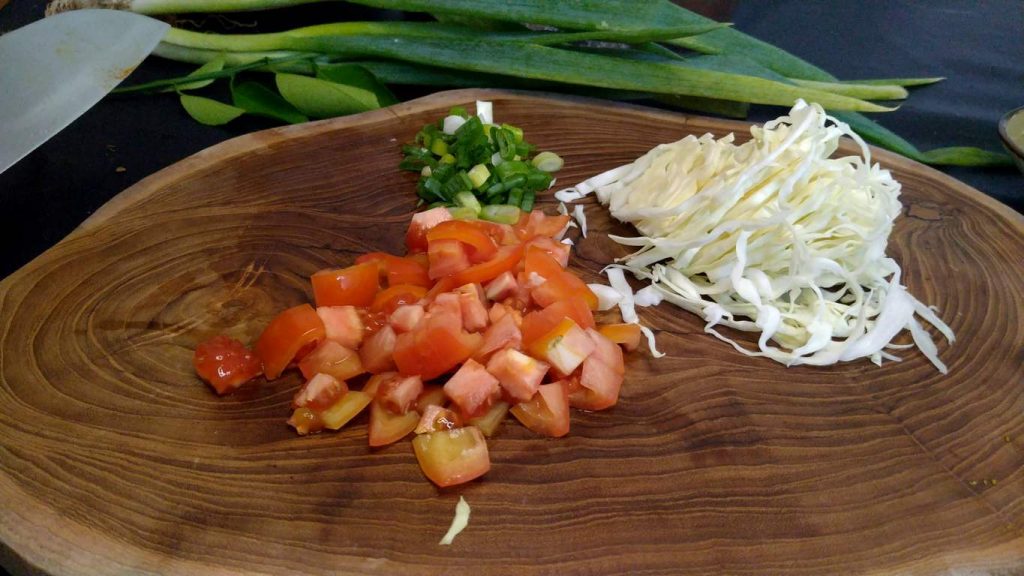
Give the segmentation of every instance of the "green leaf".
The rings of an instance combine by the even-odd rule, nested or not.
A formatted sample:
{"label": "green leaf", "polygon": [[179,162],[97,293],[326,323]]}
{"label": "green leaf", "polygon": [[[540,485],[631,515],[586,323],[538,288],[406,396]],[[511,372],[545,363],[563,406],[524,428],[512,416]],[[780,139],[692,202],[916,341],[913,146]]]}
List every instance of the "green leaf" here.
{"label": "green leaf", "polygon": [[194,119],[202,124],[211,126],[222,125],[227,123],[243,114],[246,110],[208,98],[185,94],[180,94],[180,101],[187,113]]}
{"label": "green leaf", "polygon": [[1004,153],[993,152],[973,147],[950,147],[929,150],[922,153],[922,161],[934,165],[989,167],[1006,167],[1013,166],[1013,161],[1011,157]]}
{"label": "green leaf", "polygon": [[316,76],[324,80],[357,88],[373,93],[380,108],[395,104],[399,101],[390,90],[371,72],[364,67],[353,64],[338,64],[327,67],[318,67]]}
{"label": "green leaf", "polygon": [[238,84],[232,84],[231,89],[233,102],[235,106],[243,109],[248,113],[255,115],[269,118],[292,124],[307,122],[309,118],[300,112],[280,95],[262,84],[254,81],[249,81]]}
{"label": "green leaf", "polygon": [[291,74],[275,74],[276,85],[283,98],[304,114],[313,118],[327,118],[363,112],[380,108],[376,94],[371,91],[321,79]]}
{"label": "green leaf", "polygon": [[[226,62],[222,56],[207,62],[191,73],[184,78],[189,78],[197,76],[203,76],[212,73],[222,71]],[[207,79],[181,83],[173,87],[166,88],[162,91],[182,91],[200,89],[210,85],[215,79],[209,78]]]}

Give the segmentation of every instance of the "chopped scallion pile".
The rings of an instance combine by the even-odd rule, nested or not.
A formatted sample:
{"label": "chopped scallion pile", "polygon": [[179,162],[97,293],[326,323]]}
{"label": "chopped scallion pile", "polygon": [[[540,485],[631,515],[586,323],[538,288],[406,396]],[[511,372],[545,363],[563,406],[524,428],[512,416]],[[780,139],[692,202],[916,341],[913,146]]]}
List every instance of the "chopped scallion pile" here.
{"label": "chopped scallion pile", "polygon": [[563,161],[555,152],[545,151],[535,154],[535,146],[525,141],[522,129],[514,125],[492,123],[491,102],[477,102],[478,115],[472,116],[462,107],[452,108],[447,116],[423,127],[416,135],[414,141],[402,147],[403,158],[399,165],[402,170],[418,172],[417,194],[425,205],[458,208],[460,213],[490,220],[515,222],[521,211],[531,211],[538,193],[549,188],[553,181],[552,173],[562,168]]}

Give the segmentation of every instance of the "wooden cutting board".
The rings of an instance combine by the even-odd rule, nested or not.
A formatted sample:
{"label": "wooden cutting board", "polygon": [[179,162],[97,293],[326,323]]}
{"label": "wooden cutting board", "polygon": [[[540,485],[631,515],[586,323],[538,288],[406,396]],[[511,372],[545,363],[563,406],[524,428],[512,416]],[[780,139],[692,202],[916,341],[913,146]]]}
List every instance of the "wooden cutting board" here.
{"label": "wooden cutting board", "polygon": [[[404,230],[414,206],[414,175],[397,171],[398,146],[452,106],[493,99],[497,119],[523,126],[531,141],[565,156],[564,185],[632,160],[656,144],[703,132],[747,134],[748,124],[597,102],[473,89],[442,93],[373,113],[256,133],[215,146],[147,178],[119,195],[66,239],[0,284],[0,563],[15,573],[67,574],[884,574],[1021,573],[1024,564],[1024,219],[986,196],[930,168],[876,149],[874,154],[903,184],[904,207],[888,251],[903,264],[906,285],[921,301],[935,305],[959,337],[954,346],[939,344],[950,373],[943,377],[916,351],[881,367],[863,361],[826,368],[790,367],[741,355],[704,332],[698,318],[668,306],[642,310],[667,357],[631,354],[621,403],[604,413],[575,413],[568,438],[540,439],[510,420],[491,443],[492,469],[482,481],[440,491],[420,474],[409,441],[374,451],[366,446],[365,416],[341,432],[299,438],[284,424],[297,375],[217,398],[194,375],[189,361],[196,343],[221,331],[251,342],[274,312],[311,299],[306,277],[321,267],[346,265],[366,250],[401,251]],[[592,282],[608,259],[623,253],[604,232],[630,233],[587,199],[591,236],[579,243],[576,264]],[[450,547],[438,546],[461,494],[473,508],[469,526]]]}

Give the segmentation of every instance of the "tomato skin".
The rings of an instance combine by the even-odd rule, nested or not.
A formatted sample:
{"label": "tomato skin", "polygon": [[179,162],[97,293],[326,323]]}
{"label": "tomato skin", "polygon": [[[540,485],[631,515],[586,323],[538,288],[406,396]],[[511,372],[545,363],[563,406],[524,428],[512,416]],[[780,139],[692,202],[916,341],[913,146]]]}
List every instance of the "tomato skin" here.
{"label": "tomato skin", "polygon": [[413,441],[414,452],[425,476],[441,488],[464,483],[484,475],[490,468],[490,461],[486,441],[480,430],[473,425],[451,430],[444,430],[418,435]]}
{"label": "tomato skin", "polygon": [[389,315],[401,306],[419,302],[426,295],[427,289],[420,286],[405,284],[401,284],[392,286],[377,293],[370,307],[370,311],[380,312]]}
{"label": "tomato skin", "polygon": [[414,431],[420,419],[420,413],[411,410],[403,414],[395,414],[386,409],[379,400],[373,400],[370,405],[370,418],[368,434],[368,442],[371,447],[378,447],[387,445],[398,441]]}
{"label": "tomato skin", "polygon": [[395,364],[399,372],[405,375],[419,375],[425,380],[431,380],[448,372],[466,360],[473,352],[472,343],[463,338],[461,333],[443,328],[427,326],[398,336],[393,355]]}
{"label": "tomato skin", "polygon": [[331,269],[318,271],[311,276],[311,282],[314,294],[314,298],[317,306],[340,306],[349,305],[362,307],[369,306],[380,287],[378,267],[375,262],[367,262],[340,269]]}
{"label": "tomato skin", "polygon": [[308,304],[303,304],[285,310],[273,318],[257,340],[255,352],[263,361],[265,375],[269,380],[276,379],[281,374],[303,349],[325,339],[325,326],[313,307]]}
{"label": "tomato skin", "polygon": [[606,324],[598,327],[598,331],[607,338],[613,342],[620,345],[627,351],[632,351],[637,349],[640,345],[642,333],[639,324],[632,324],[621,323],[617,324]]}
{"label": "tomato skin", "polygon": [[263,373],[263,366],[260,358],[239,341],[223,335],[218,335],[198,345],[193,356],[193,365],[198,375],[212,387],[220,396],[234,390]]}
{"label": "tomato skin", "polygon": [[456,240],[470,248],[469,256],[472,262],[482,262],[494,257],[498,247],[485,230],[474,222],[465,220],[451,220],[439,223],[427,232],[428,246],[439,240]]}
{"label": "tomato skin", "polygon": [[375,262],[378,266],[380,276],[384,278],[389,286],[408,284],[429,288],[432,284],[428,274],[427,266],[418,259],[407,257],[401,257],[382,252],[371,252],[358,257],[355,263],[360,264],[368,262]]}
{"label": "tomato skin", "polygon": [[407,249],[411,252],[426,252],[428,247],[426,234],[429,229],[442,222],[452,220],[450,212],[445,207],[438,207],[426,211],[417,213],[413,215],[406,235],[406,243]]}
{"label": "tomato skin", "polygon": [[568,391],[565,383],[560,381],[550,384],[541,385],[538,391],[531,400],[514,405],[510,410],[515,418],[532,431],[539,434],[554,437],[560,437],[566,435],[569,431],[570,425]]}
{"label": "tomato skin", "polygon": [[452,283],[456,286],[471,283],[483,284],[498,277],[503,273],[513,270],[521,261],[524,249],[522,245],[504,246],[495,253],[494,257],[487,261],[475,264],[455,274]]}

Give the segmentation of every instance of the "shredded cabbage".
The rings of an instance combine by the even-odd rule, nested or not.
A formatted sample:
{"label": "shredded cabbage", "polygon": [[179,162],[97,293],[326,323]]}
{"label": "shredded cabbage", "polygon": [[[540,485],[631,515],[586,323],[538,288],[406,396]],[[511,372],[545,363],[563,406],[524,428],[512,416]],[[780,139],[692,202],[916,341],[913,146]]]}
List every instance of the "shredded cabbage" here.
{"label": "shredded cabbage", "polygon": [[469,505],[461,495],[456,506],[455,513],[451,524],[448,530],[439,543],[439,545],[451,545],[457,535],[463,531],[468,524],[470,517],[471,510]]}
{"label": "shredded cabbage", "polygon": [[[934,343],[917,318],[935,326],[952,344],[955,335],[930,308],[916,300],[900,283],[901,268],[884,253],[895,218],[900,214],[900,183],[871,159],[869,147],[847,125],[827,115],[820,106],[798,101],[788,114],[751,130],[752,140],[736,146],[732,134],[717,140],[709,134],[658,146],[630,164],[602,173],[555,196],[567,202],[594,193],[616,219],[633,224],[643,236],[610,238],[637,250],[608,270],[611,285],[621,292],[625,279],[610,272],[620,267],[651,283],[642,291],[644,304],[655,300],[648,290],[656,290],[664,300],[703,317],[706,330],[747,355],[768,357],[786,365],[824,365],[866,357],[877,363],[898,358],[885,350],[902,348],[890,342],[900,331],[909,330],[916,346],[943,373],[947,372]],[[718,325],[760,333],[756,350],[750,350],[715,329]],[[859,145],[860,155],[831,158],[842,136],[849,136]],[[636,321],[632,294],[620,301],[625,322]]]}

